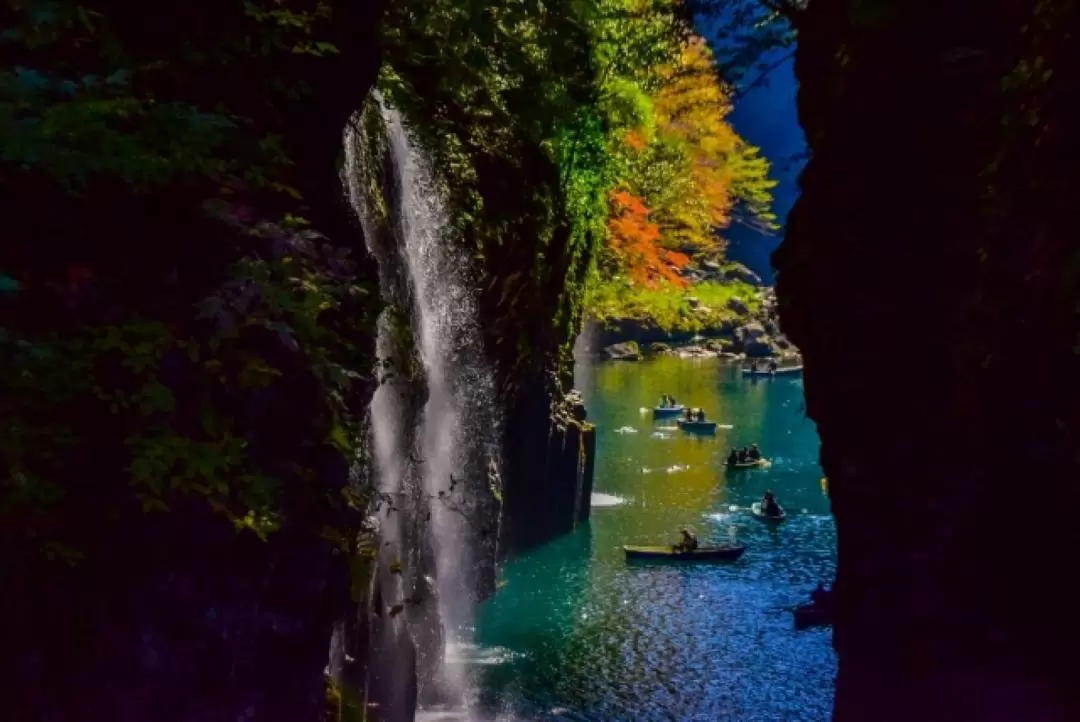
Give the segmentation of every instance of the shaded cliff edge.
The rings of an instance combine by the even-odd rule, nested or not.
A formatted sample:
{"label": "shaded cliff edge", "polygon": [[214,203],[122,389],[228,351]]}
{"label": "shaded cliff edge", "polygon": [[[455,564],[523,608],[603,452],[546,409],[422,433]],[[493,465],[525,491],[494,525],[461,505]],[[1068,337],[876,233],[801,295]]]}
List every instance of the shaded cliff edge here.
{"label": "shaded cliff edge", "polygon": [[783,327],[804,352],[807,410],[818,426],[838,531],[837,618],[833,637],[839,660],[835,712],[836,720],[1076,720],[1075,652],[1080,636],[1071,587],[1080,527],[1042,517],[1080,504],[1080,406],[1077,394],[1077,213],[1080,191],[1074,166],[1061,159],[1076,157],[1077,92],[1076,4],[1012,2],[992,8],[976,2],[856,2],[813,0],[798,21],[799,116],[812,150],[784,242],[773,258]]}
{"label": "shaded cliff edge", "polygon": [[[349,462],[323,440],[331,427],[322,381],[285,335],[245,329],[234,343],[244,353],[254,353],[280,374],[268,388],[239,390],[232,359],[225,359],[225,384],[214,409],[248,445],[251,460],[284,482],[281,527],[263,541],[250,531],[239,531],[198,497],[168,495],[168,510],[148,512],[130,497],[125,415],[83,404],[74,421],[90,443],[58,458],[55,480],[66,484],[75,512],[54,532],[80,555],[73,565],[34,557],[34,545],[8,536],[12,520],[5,514],[2,576],[10,603],[0,627],[5,716],[16,721],[145,721],[319,720],[325,709],[324,671],[332,626],[349,607],[347,551],[363,517],[349,513],[327,516],[308,494],[336,495],[349,485]],[[44,182],[27,184],[27,198],[9,194],[2,203],[10,234],[3,252],[3,270],[24,283],[19,292],[4,299],[3,326],[14,333],[69,333],[124,325],[131,317],[183,331],[205,344],[211,322],[196,319],[195,303],[230,281],[224,270],[248,250],[265,259],[298,239],[273,229],[265,238],[200,215],[200,189],[185,185],[149,198],[106,178],[82,198],[68,201]],[[203,77],[166,78],[159,99],[204,100],[219,94],[251,112],[251,138],[286,127],[281,151],[292,159],[291,180],[307,202],[277,205],[269,194],[238,192],[235,199],[274,221],[287,211],[304,215],[336,251],[348,248],[357,260],[346,283],[359,292],[374,270],[364,262],[362,238],[342,200],[336,165],[342,128],[374,80],[378,62],[372,35],[384,3],[334,4],[335,58],[296,57],[267,68],[238,61],[228,70],[203,64]],[[219,31],[225,35],[251,21],[240,8],[202,2],[141,13],[96,2],[132,55],[158,58]],[[198,434],[201,410],[189,404],[204,377],[189,348],[164,352],[158,379],[177,400],[176,410],[147,419],[147,424],[171,424],[177,435]],[[348,328],[332,358],[364,375],[370,362],[370,317],[361,302],[344,300],[339,310],[347,319],[323,317],[332,334]],[[313,94],[291,102],[261,96],[260,70],[306,81]],[[358,382],[344,402],[352,412],[365,408],[373,387]],[[320,273],[342,273],[342,262],[315,252]],[[91,281],[66,285],[72,267],[82,268]],[[127,382],[116,364],[105,375]],[[5,478],[14,461],[5,454]]]}
{"label": "shaded cliff edge", "polygon": [[584,404],[575,392],[558,398],[542,385],[538,384],[519,394],[506,422],[504,465],[508,481],[504,492],[503,553],[523,551],[569,532],[590,518],[595,457],[595,427],[587,421]]}

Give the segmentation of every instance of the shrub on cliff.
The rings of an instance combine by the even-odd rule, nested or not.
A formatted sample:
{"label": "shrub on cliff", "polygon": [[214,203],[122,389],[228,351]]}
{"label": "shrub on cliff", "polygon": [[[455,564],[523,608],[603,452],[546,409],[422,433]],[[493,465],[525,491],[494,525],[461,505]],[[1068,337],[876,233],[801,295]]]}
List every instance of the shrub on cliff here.
{"label": "shrub on cliff", "polygon": [[[653,289],[639,287],[628,283],[612,282],[598,285],[590,291],[589,312],[593,319],[607,327],[623,321],[631,321],[656,327],[670,333],[682,333],[703,332],[744,323],[761,308],[756,288],[744,283],[735,281],[722,283],[706,282],[683,288],[668,285]],[[740,313],[733,309],[732,299],[736,299],[746,307],[746,313]]]}

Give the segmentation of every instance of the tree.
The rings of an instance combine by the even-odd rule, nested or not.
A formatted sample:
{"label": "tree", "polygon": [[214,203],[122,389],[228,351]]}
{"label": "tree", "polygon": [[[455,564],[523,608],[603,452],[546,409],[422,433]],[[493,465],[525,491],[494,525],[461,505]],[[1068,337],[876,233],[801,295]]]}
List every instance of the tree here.
{"label": "tree", "polygon": [[654,100],[658,134],[672,138],[685,150],[689,178],[696,197],[682,198],[677,206],[671,209],[672,233],[687,245],[703,248],[714,246],[715,230],[729,226],[736,204],[742,204],[744,214],[760,225],[771,227],[775,218],[769,208],[771,198],[769,191],[776,183],[768,179],[768,162],[760,157],[758,149],[744,142],[725,119],[732,107],[726,90],[721,84],[711,51],[702,38],[692,38],[684,47],[679,57],[659,71],[662,81]]}
{"label": "tree", "polygon": [[640,198],[624,190],[611,192],[612,216],[608,222],[609,234],[609,247],[613,254],[626,268],[632,282],[654,289],[662,281],[684,287],[687,282],[678,274],[678,269],[685,267],[689,260],[686,255],[661,247],[658,243],[661,235],[659,227],[649,219],[650,212]]}

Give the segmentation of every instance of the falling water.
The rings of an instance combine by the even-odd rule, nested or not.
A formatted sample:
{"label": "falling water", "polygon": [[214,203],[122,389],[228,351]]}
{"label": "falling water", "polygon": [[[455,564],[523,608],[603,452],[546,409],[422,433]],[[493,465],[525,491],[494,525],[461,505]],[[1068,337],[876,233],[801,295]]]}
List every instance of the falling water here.
{"label": "falling water", "polygon": [[[407,305],[413,340],[428,392],[415,437],[410,436],[408,409],[400,408],[408,394],[400,377],[393,374],[381,384],[371,403],[376,472],[380,490],[395,497],[408,493],[404,486],[411,473],[417,477],[420,496],[417,512],[431,521],[426,525],[427,542],[433,555],[444,652],[470,645],[475,586],[475,525],[487,522],[475,518],[477,489],[487,490],[486,461],[494,458],[496,430],[492,373],[485,362],[477,320],[477,307],[460,250],[454,245],[442,200],[423,157],[411,139],[399,112],[378,98],[394,173],[390,222],[394,236],[393,250],[371,246],[375,235],[357,164],[366,162],[356,154],[355,143],[347,139],[350,195],[363,224],[369,247],[379,260],[384,299]],[[471,696],[461,664],[440,665],[441,679],[431,680],[455,706],[468,706]],[[400,354],[390,320],[384,315],[379,324],[377,347],[379,359],[393,359]],[[390,547],[406,543],[396,525],[386,523],[382,538]],[[394,298],[394,275],[403,270],[405,289]]]}

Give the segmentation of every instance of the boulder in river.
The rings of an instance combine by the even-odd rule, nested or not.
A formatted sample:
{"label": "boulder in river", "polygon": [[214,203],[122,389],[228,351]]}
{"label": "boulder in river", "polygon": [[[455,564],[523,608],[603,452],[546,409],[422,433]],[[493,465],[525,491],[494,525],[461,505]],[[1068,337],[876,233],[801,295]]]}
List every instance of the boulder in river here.
{"label": "boulder in river", "polygon": [[752,321],[744,325],[735,329],[734,335],[737,342],[744,345],[750,342],[755,341],[768,335],[763,325],[757,321]]}
{"label": "boulder in river", "polygon": [[727,280],[735,280],[742,281],[749,284],[758,286],[762,285],[762,278],[752,271],[746,266],[740,263],[732,262],[725,265],[723,272],[723,277]]}
{"label": "boulder in river", "polygon": [[706,260],[701,263],[702,273],[706,275],[707,278],[721,278],[723,275],[723,267],[719,262],[711,260]]}
{"label": "boulder in river", "polygon": [[633,341],[625,341],[627,342],[618,343],[605,347],[604,351],[607,358],[611,360],[634,361],[640,360],[642,356],[640,349],[637,343]]}
{"label": "boulder in river", "polygon": [[745,302],[741,299],[736,297],[732,297],[728,301],[726,305],[728,309],[740,315],[744,316],[749,314],[749,309]]}
{"label": "boulder in river", "polygon": [[706,348],[715,353],[731,352],[734,347],[735,343],[732,339],[726,338],[720,339],[710,339],[705,344]]}
{"label": "boulder in river", "polygon": [[668,344],[661,342],[655,342],[649,345],[648,350],[650,354],[661,355],[671,353],[671,348]]}

